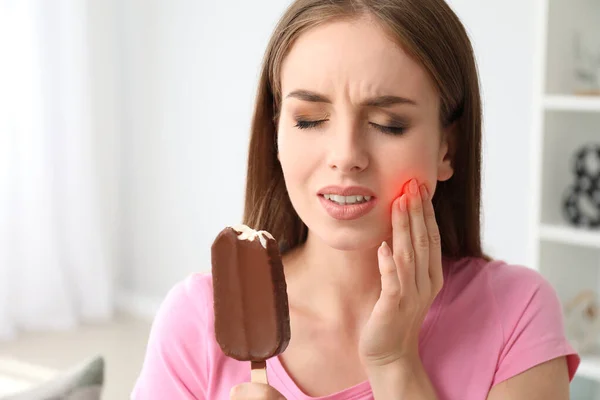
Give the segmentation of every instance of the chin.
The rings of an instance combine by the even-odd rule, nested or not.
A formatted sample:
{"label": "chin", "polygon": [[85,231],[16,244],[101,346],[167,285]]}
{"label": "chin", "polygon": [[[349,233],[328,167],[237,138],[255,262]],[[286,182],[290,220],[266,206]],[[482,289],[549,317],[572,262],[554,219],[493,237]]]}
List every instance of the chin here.
{"label": "chin", "polygon": [[316,235],[321,242],[332,248],[343,251],[359,251],[372,249],[377,247],[392,234],[381,229],[381,224],[367,224],[366,222],[362,224],[354,224],[347,226],[335,226],[335,224],[328,224],[321,221],[312,226],[308,225],[310,234]]}

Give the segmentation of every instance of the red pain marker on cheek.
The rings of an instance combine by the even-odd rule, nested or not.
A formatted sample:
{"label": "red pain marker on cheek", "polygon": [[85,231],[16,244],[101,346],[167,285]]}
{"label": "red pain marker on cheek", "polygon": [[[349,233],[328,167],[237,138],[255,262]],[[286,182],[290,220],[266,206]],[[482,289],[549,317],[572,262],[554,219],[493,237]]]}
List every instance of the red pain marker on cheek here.
{"label": "red pain marker on cheek", "polygon": [[[408,194],[410,189],[409,188],[410,183],[414,180],[416,181],[416,178],[411,178],[403,184],[398,195],[398,197],[400,197],[404,194]],[[418,186],[418,182],[417,180],[417,184]]]}
{"label": "red pain marker on cheek", "polygon": [[399,199],[403,194],[405,194],[409,193],[409,185],[413,178],[411,178],[402,184],[397,192],[397,195],[395,195],[390,205],[390,213],[393,206]]}
{"label": "red pain marker on cheek", "polygon": [[412,180],[413,179],[411,179],[407,181],[402,187],[400,195],[401,197],[404,193],[405,194],[409,193],[409,185]]}

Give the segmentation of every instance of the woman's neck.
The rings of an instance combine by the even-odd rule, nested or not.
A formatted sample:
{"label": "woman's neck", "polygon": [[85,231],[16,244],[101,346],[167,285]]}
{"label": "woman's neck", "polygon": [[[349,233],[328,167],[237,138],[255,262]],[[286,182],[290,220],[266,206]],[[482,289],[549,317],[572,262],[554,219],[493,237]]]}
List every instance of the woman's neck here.
{"label": "woman's neck", "polygon": [[368,318],[379,296],[381,289],[381,284],[377,256],[377,247],[359,251],[345,251],[335,249],[329,246],[319,238],[309,233],[307,241],[283,256],[291,306],[307,311],[316,316],[321,322],[338,326],[341,324],[346,329],[360,330]]}

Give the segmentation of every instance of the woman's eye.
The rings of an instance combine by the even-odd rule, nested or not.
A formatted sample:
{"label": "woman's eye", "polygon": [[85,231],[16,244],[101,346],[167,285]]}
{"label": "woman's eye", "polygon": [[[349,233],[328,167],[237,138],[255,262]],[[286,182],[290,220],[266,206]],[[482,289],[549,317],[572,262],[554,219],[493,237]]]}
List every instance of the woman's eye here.
{"label": "woman's eye", "polygon": [[377,129],[386,134],[396,135],[400,135],[404,133],[406,129],[406,127],[398,126],[389,126],[381,125],[374,123],[370,122],[370,125]]}
{"label": "woman's eye", "polygon": [[[400,135],[405,132],[406,128],[401,126],[389,126],[376,124],[371,122],[370,125],[374,127],[383,133],[387,134],[396,135]],[[317,127],[328,120],[316,120],[312,121],[308,120],[297,120],[295,126],[299,129],[309,129]]]}
{"label": "woman's eye", "polygon": [[306,129],[315,128],[327,120],[318,120],[314,121],[302,120],[296,120],[297,124],[294,126],[300,129]]}

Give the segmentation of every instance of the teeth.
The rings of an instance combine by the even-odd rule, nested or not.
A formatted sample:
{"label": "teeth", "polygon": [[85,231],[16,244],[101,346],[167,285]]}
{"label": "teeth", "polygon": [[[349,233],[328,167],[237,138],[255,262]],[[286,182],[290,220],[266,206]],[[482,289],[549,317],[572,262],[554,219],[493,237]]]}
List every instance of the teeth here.
{"label": "teeth", "polygon": [[331,199],[338,203],[343,204],[347,203],[346,202],[346,197],[338,195],[334,195],[330,197],[332,198]]}
{"label": "teeth", "polygon": [[328,200],[333,201],[339,204],[352,204],[366,202],[370,200],[372,196],[355,195],[351,196],[343,196],[332,194],[324,194],[323,196]]}

